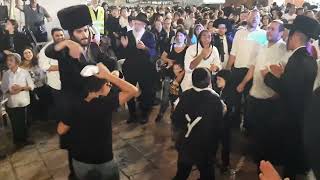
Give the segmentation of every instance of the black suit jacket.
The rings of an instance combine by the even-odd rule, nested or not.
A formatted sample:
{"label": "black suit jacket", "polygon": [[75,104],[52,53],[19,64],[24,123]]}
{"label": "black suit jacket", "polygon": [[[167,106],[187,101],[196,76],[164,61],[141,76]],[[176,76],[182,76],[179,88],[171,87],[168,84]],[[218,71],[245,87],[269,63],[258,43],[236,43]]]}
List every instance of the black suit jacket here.
{"label": "black suit jacket", "polygon": [[[224,56],[224,46],[223,41],[224,40],[220,39],[220,35],[219,34],[215,34],[214,37],[214,45],[218,50],[220,57],[220,58],[222,62],[226,61],[228,61],[223,58]],[[230,54],[232,46],[233,40],[231,33],[227,33],[229,34],[226,34],[227,43],[228,47],[228,53]]]}
{"label": "black suit jacket", "polygon": [[156,43],[154,35],[150,32],[146,31],[145,32],[141,38],[141,40],[148,49],[149,50],[142,50],[137,48],[136,45],[136,40],[134,36],[132,31],[129,31],[126,36],[128,37],[129,43],[128,41],[128,46],[125,48],[121,47],[121,51],[123,55],[124,55],[126,60],[123,65],[123,69],[124,73],[128,76],[136,77],[149,78],[143,75],[150,75],[155,73],[155,66],[153,62],[153,60],[156,56]]}
{"label": "black suit jacket", "polygon": [[279,79],[270,73],[267,74],[265,78],[265,83],[280,95],[283,106],[284,122],[278,122],[283,125],[285,147],[283,148],[288,148],[287,153],[284,158],[286,163],[296,165],[299,170],[304,171],[305,159],[303,153],[302,130],[304,117],[306,110],[307,105],[309,104],[312,96],[314,83],[317,73],[317,67],[316,60],[310,56],[305,47],[303,47],[295,51],[289,59],[283,73]]}

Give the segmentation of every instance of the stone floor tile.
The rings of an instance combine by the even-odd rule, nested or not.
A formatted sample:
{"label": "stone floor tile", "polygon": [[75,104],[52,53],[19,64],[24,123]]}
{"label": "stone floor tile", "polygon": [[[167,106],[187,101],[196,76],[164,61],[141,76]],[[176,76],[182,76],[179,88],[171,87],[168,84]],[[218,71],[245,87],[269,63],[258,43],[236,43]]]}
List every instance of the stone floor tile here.
{"label": "stone floor tile", "polygon": [[124,175],[122,171],[118,172],[120,173],[120,180],[129,180],[129,178],[125,175]]}
{"label": "stone floor tile", "polygon": [[4,161],[0,163],[0,178],[4,180],[15,180],[15,176],[11,165],[10,164],[8,160],[6,161]]}
{"label": "stone floor tile", "polygon": [[128,142],[121,139],[119,135],[113,135],[112,142],[113,140],[113,150],[121,149],[122,148],[126,145],[128,144]]}
{"label": "stone floor tile", "polygon": [[23,166],[17,167],[16,170],[17,175],[19,179],[20,180],[51,180],[53,179],[51,175],[50,175],[43,162],[36,162]]}
{"label": "stone floor tile", "polygon": [[176,166],[174,165],[168,165],[164,168],[158,169],[153,169],[149,171],[145,171],[145,172],[134,175],[131,179],[136,180],[170,180],[174,177],[176,170]]}
{"label": "stone floor tile", "polygon": [[37,147],[40,153],[45,153],[56,150],[60,149],[59,144],[55,143],[48,143],[47,141],[43,141],[39,143],[38,142]]}
{"label": "stone floor tile", "polygon": [[41,161],[39,154],[35,148],[32,148],[34,149],[20,151],[15,153],[10,157],[11,161],[12,162],[14,167],[24,166],[34,162]]}
{"label": "stone floor tile", "polygon": [[128,176],[132,176],[136,174],[149,172],[151,170],[155,169],[151,162],[146,160],[147,159],[142,159],[133,163],[129,163],[124,166],[120,167],[121,171],[122,171]]}
{"label": "stone floor tile", "polygon": [[[58,169],[55,170],[53,175],[53,179],[56,180],[68,180],[69,171],[68,166],[65,166],[65,167]],[[49,173],[52,174],[52,173],[49,169]]]}
{"label": "stone floor tile", "polygon": [[168,149],[168,150],[151,154],[150,155],[148,158],[157,168],[165,168],[169,166],[176,166],[177,158],[177,154],[176,150],[172,149]]}
{"label": "stone floor tile", "polygon": [[40,156],[42,156],[45,163],[50,173],[50,174],[54,175],[57,173],[55,172],[62,169],[63,168],[67,168],[68,170],[67,152],[68,151],[62,150],[55,150],[57,151],[52,151],[45,153]]}

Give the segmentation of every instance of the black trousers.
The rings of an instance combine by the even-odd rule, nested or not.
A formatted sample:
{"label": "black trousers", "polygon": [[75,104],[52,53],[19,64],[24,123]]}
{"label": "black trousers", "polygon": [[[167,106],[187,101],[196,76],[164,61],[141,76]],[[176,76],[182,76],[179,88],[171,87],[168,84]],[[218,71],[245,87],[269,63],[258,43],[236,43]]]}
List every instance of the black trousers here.
{"label": "black trousers", "polygon": [[50,89],[48,86],[44,85],[44,86],[36,88],[34,90],[31,102],[31,110],[32,120],[48,121],[48,117],[49,105],[51,100]]}
{"label": "black trousers", "polygon": [[13,135],[13,140],[14,144],[22,143],[26,142],[28,137],[27,118],[27,107],[19,107],[15,108],[7,108],[7,109],[11,123]]}
{"label": "black trousers", "polygon": [[[242,99],[246,99],[247,96],[252,85],[252,82],[249,82],[242,93],[238,93],[236,89],[239,84],[241,83],[248,71],[248,68],[233,68],[232,70],[231,83],[232,89],[235,105],[235,115],[234,122],[232,122],[232,125],[238,128],[241,122],[241,110],[243,109],[245,113],[245,106],[243,106],[242,101]],[[244,121],[246,118],[244,114],[244,116]]]}
{"label": "black trousers", "polygon": [[[155,99],[155,94],[154,83],[152,75],[143,77],[139,76],[141,77],[131,74],[126,74],[125,70],[124,72],[125,80],[134,85],[136,85],[138,83],[141,90],[141,94],[138,98],[140,109],[142,113],[142,116],[147,116],[153,105],[154,97]],[[134,98],[127,103],[130,115],[133,116],[136,114],[136,101]]]}
{"label": "black trousers", "polygon": [[61,98],[60,97],[60,92],[61,94],[60,90],[57,90],[50,87],[50,95],[49,112],[49,119],[52,120],[58,121],[59,106],[60,102],[59,102]]}
{"label": "black trousers", "polygon": [[215,171],[213,162],[210,162],[209,159],[205,159],[201,162],[193,164],[189,163],[181,162],[178,161],[177,167],[177,171],[176,175],[173,180],[187,180],[190,174],[193,165],[197,165],[196,166],[200,172],[200,180],[215,180]]}
{"label": "black trousers", "polygon": [[223,126],[220,139],[220,142],[222,146],[221,155],[222,165],[225,166],[229,166],[230,164],[230,160],[231,142],[231,127],[230,123],[232,119],[231,119],[230,115],[229,117],[227,112],[223,120]]}
{"label": "black trousers", "polygon": [[253,141],[254,148],[253,155],[254,159],[258,165],[261,160],[266,160],[270,161],[275,164],[283,164],[283,154],[282,150],[284,146],[283,142],[282,131],[283,124],[281,120],[281,110],[279,104],[279,100],[265,99],[258,99],[253,97],[249,95],[247,99],[247,122],[248,132],[250,137]]}

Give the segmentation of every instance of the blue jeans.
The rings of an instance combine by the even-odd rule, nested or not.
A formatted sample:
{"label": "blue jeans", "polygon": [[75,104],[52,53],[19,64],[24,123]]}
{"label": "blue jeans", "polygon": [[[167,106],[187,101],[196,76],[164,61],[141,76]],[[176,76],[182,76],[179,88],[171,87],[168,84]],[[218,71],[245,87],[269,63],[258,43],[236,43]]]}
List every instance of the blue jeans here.
{"label": "blue jeans", "polygon": [[119,170],[117,165],[113,160],[102,164],[87,164],[74,159],[72,160],[73,162],[74,170],[76,175],[79,180],[93,180],[91,179],[98,180],[119,180]]}

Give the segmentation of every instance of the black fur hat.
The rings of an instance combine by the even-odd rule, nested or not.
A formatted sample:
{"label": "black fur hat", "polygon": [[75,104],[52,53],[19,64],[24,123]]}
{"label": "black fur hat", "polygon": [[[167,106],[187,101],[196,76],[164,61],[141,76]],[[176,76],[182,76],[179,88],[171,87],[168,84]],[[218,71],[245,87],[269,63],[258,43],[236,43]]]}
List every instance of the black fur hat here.
{"label": "black fur hat", "polygon": [[292,31],[298,31],[304,34],[308,37],[310,38],[317,39],[319,38],[320,30],[320,26],[318,22],[316,20],[306,16],[302,15],[298,15],[293,22],[293,24],[284,24],[284,26]]}
{"label": "black fur hat", "polygon": [[58,12],[57,15],[60,22],[62,28],[66,30],[72,30],[77,29],[83,27],[87,25],[92,25],[92,21],[89,10],[88,6],[84,5],[77,5],[75,6],[71,6],[63,9]]}

